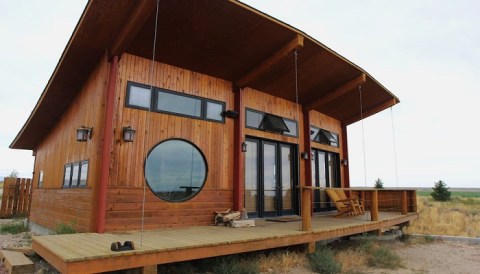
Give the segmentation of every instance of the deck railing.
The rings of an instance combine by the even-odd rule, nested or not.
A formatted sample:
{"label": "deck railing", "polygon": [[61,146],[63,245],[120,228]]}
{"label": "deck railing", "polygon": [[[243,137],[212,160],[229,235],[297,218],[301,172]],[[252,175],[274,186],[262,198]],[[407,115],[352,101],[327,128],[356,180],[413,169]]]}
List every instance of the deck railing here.
{"label": "deck railing", "polygon": [[[410,212],[417,212],[416,190],[412,189],[399,189],[395,188],[387,189],[363,188],[339,188],[346,192],[347,196],[360,198],[363,202],[366,211],[370,211],[371,221],[379,221],[379,211],[394,211],[401,212],[402,215],[406,215]],[[302,226],[302,231],[311,231],[312,199],[313,191],[325,189],[320,187],[301,186],[301,204]]]}

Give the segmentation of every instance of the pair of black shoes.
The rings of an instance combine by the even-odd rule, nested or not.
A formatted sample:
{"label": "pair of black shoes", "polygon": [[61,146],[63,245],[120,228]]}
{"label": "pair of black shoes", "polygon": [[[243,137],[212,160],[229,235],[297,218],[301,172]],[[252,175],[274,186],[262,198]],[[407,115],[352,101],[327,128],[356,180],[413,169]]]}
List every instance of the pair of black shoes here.
{"label": "pair of black shoes", "polygon": [[126,251],[133,250],[135,249],[133,241],[125,241],[125,242],[123,245],[119,242],[113,242],[111,245],[111,250],[114,251]]}

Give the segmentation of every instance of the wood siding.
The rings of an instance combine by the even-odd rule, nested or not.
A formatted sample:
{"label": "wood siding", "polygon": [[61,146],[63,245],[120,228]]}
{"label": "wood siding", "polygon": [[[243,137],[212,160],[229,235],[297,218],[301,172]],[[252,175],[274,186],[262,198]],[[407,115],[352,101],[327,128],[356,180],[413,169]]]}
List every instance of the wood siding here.
{"label": "wood siding", "polygon": [[[69,224],[73,222],[79,231],[92,231],[95,220],[92,204],[96,204],[93,198],[94,190],[99,179],[101,135],[104,113],[104,95],[108,74],[108,62],[103,58],[91,75],[78,94],[67,108],[62,117],[44,140],[37,146],[33,180],[33,197],[30,220],[51,229],[55,228],[58,224],[63,223]],[[64,165],[70,163],[77,162],[88,159],[89,165],[87,187],[76,189],[63,189]],[[85,142],[76,142],[76,129],[81,126],[93,127],[92,139]],[[43,169],[43,187],[38,189],[38,176]]]}
{"label": "wood siding", "polygon": [[[114,118],[115,135],[111,166],[107,204],[106,231],[119,230],[140,229],[141,221],[144,180],[144,164],[146,156],[151,149],[160,142],[172,138],[179,138],[187,140],[198,146],[205,156],[208,167],[208,175],[203,190],[191,200],[180,203],[171,203],[160,200],[146,187],[145,227],[152,228],[209,224],[213,222],[213,211],[232,208],[233,166],[233,120],[227,118],[224,123],[220,123],[125,107],[126,91],[128,81],[144,84],[197,96],[226,102],[226,109],[233,109],[234,96],[230,82],[198,73],[156,62],[154,68],[155,76],[150,78],[151,60],[124,54],[119,63],[119,74],[116,95],[116,112]],[[134,142],[128,144],[122,140],[121,132],[124,126],[130,126],[137,130]],[[153,83],[149,82],[153,77]]]}

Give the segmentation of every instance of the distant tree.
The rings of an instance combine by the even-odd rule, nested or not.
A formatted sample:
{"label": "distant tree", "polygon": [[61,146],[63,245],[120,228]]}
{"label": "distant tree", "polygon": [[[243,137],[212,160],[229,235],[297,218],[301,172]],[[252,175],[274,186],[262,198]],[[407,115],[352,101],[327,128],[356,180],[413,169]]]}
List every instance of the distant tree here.
{"label": "distant tree", "polygon": [[450,190],[449,192],[449,187],[447,187],[446,183],[441,180],[438,180],[440,181],[434,183],[434,187],[432,188],[433,192],[432,191],[431,196],[437,201],[442,201],[442,202],[450,200],[451,194]]}
{"label": "distant tree", "polygon": [[384,185],[383,181],[379,178],[376,179],[378,180],[375,180],[374,188],[379,189],[383,189],[384,187]]}
{"label": "distant tree", "polygon": [[18,178],[19,173],[14,169],[14,171],[13,169],[7,177],[12,178]]}

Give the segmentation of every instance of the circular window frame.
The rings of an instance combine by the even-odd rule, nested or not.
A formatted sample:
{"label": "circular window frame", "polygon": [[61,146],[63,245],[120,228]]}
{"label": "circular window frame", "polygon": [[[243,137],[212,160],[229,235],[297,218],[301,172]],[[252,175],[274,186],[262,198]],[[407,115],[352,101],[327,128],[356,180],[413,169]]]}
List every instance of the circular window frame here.
{"label": "circular window frame", "polygon": [[[190,141],[185,139],[179,138],[170,138],[161,141],[157,143],[151,148],[147,154],[147,156],[144,161],[143,175],[144,177],[145,183],[148,187],[154,196],[161,200],[165,202],[172,203],[180,203],[188,201],[192,199],[198,195],[203,189],[206,183],[208,176],[209,171],[208,162],[203,152],[197,145]],[[194,147],[198,151],[202,158],[205,165],[205,177],[201,185],[198,190],[192,195],[184,199],[174,201],[165,199],[160,196],[153,190],[148,181],[146,174],[147,161],[152,152],[159,146],[164,143],[169,141],[181,141],[186,143]]]}

